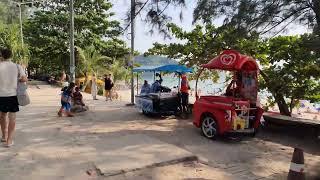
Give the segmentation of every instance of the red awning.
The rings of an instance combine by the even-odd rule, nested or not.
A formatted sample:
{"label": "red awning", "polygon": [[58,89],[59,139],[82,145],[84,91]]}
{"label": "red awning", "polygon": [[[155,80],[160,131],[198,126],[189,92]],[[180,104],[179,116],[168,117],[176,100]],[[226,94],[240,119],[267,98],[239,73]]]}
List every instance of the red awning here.
{"label": "red awning", "polygon": [[256,70],[257,71],[259,69],[257,64],[255,60],[252,57],[240,54],[240,53],[234,50],[226,50],[221,53],[221,54],[210,61],[209,63],[202,65],[203,68],[214,69],[226,70],[231,71],[235,71],[239,70],[250,71]]}

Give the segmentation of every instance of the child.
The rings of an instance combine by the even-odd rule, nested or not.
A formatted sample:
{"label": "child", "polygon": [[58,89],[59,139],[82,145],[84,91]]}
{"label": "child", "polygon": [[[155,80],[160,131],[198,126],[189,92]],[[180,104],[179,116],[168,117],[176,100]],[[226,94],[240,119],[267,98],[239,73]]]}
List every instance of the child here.
{"label": "child", "polygon": [[64,112],[65,110],[65,114],[69,117],[73,117],[74,116],[71,112],[71,105],[72,95],[74,91],[75,85],[74,83],[70,83],[68,87],[63,88],[61,91],[62,91],[61,98],[61,107],[58,113],[58,116],[61,117],[62,117],[63,110]]}

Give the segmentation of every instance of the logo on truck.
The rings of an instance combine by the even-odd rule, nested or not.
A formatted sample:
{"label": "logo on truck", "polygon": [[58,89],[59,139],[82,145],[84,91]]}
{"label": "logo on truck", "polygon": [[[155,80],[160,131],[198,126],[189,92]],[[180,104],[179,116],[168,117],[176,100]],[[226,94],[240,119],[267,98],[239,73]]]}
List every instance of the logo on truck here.
{"label": "logo on truck", "polygon": [[231,65],[235,62],[236,58],[236,54],[223,54],[222,56],[221,54],[220,60],[223,65],[227,65],[227,66]]}

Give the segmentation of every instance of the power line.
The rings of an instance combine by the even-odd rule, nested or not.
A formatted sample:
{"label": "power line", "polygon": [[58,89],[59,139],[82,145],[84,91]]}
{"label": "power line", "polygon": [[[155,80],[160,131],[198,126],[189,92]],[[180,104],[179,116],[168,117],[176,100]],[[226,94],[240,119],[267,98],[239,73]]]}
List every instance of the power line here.
{"label": "power line", "polygon": [[[135,15],[134,18],[138,15],[140,14],[140,13],[149,1],[150,0],[146,0],[146,1],[138,11]],[[125,32],[129,27],[131,25],[132,21],[132,19],[130,19],[130,22],[128,24],[121,33]]]}

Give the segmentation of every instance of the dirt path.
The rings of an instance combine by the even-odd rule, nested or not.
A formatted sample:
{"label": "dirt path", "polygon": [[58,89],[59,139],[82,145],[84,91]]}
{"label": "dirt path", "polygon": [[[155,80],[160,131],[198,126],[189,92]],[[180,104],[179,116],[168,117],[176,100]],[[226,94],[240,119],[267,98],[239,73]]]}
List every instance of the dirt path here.
{"label": "dirt path", "polygon": [[[85,95],[86,102],[90,107],[90,111],[73,118],[57,118],[56,114],[59,104],[59,89],[55,89],[41,85],[41,89],[31,88],[32,105],[25,108],[19,113],[17,122],[16,145],[9,149],[0,147],[0,179],[6,180],[27,179],[124,179],[214,179],[286,179],[286,177],[294,146],[302,147],[305,151],[305,160],[309,179],[313,179],[320,168],[320,145],[306,133],[290,133],[279,128],[275,128],[263,131],[255,138],[245,138],[240,142],[232,142],[225,139],[219,139],[215,141],[208,140],[201,136],[198,129],[194,128],[190,120],[178,120],[172,117],[166,118],[148,118],[141,115],[136,109],[126,107],[124,102],[105,102],[102,98],[97,101],[92,101],[89,95]],[[115,138],[130,134],[144,134],[170,144],[178,146],[191,152],[200,158],[200,162],[188,162],[160,167],[155,167],[109,177],[100,176],[95,170],[95,165],[91,158],[94,153],[104,150],[99,145],[106,138]]]}

